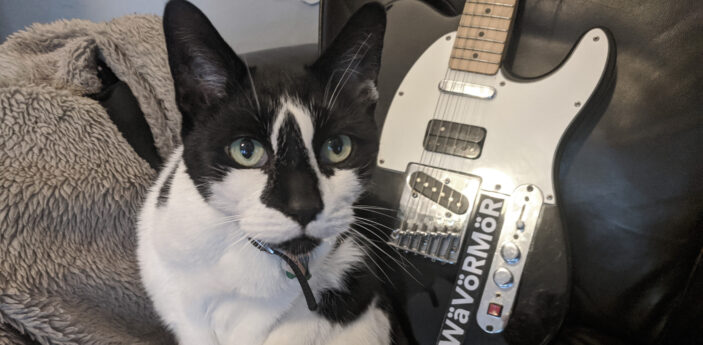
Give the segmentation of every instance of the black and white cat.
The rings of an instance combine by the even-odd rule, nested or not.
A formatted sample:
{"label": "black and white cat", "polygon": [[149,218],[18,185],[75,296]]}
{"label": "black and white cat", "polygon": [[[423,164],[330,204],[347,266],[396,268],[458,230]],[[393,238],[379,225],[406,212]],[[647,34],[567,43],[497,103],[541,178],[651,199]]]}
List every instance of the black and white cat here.
{"label": "black and white cat", "polygon": [[[355,14],[328,50],[312,65],[293,72],[274,68],[250,70],[225,42],[201,11],[186,1],[170,1],[165,9],[164,26],[170,66],[175,84],[177,104],[183,116],[182,136],[183,146],[174,151],[145,200],[138,224],[138,256],[143,282],[161,318],[173,330],[181,344],[205,345],[210,344],[396,344],[396,328],[380,282],[370,270],[364,248],[348,232],[355,219],[352,206],[364,191],[377,153],[378,138],[373,116],[377,95],[375,87],[385,26],[385,10],[379,5],[367,5]],[[306,299],[300,286],[309,286],[314,294]]]}

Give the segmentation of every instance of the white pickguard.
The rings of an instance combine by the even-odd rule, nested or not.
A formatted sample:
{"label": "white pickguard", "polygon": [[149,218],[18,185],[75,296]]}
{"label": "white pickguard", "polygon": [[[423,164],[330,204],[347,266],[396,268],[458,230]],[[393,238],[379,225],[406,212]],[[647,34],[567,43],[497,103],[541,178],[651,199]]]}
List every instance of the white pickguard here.
{"label": "white pickguard", "polygon": [[[404,173],[409,163],[413,162],[480,176],[483,181],[481,189],[509,193],[519,185],[534,184],[545,194],[545,203],[554,204],[553,163],[558,144],[564,132],[583,106],[588,102],[606,68],[610,48],[607,34],[602,29],[593,29],[584,35],[565,63],[548,75],[535,80],[519,81],[509,79],[500,71],[495,75],[484,75],[446,69],[456,33],[442,36],[431,45],[415,63],[402,82],[392,102],[383,127],[378,158],[379,167]],[[423,142],[428,123],[432,118],[484,127],[487,133],[481,156],[475,160],[424,151]],[[438,84],[444,78],[493,87],[497,90],[496,96],[489,100],[439,93]]]}

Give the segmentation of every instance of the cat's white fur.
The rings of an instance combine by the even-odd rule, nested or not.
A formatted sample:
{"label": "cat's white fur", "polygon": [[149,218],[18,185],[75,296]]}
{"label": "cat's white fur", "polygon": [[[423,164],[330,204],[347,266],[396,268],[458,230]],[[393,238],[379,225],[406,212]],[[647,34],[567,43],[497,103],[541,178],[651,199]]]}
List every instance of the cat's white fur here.
{"label": "cat's white fur", "polygon": [[[281,259],[260,251],[249,243],[248,237],[277,243],[303,234],[300,226],[279,211],[265,206],[259,199],[268,178],[258,169],[233,169],[223,180],[212,185],[210,200],[206,202],[185,170],[181,147],[176,149],[148,194],[141,211],[138,227],[138,258],[143,281],[158,313],[166,324],[173,330],[181,344],[195,345],[354,344],[390,344],[390,326],[387,315],[373,303],[357,320],[345,325],[333,323],[308,310],[298,282],[285,276],[281,267]],[[325,240],[312,253],[310,268],[312,276],[309,282],[316,295],[324,288],[345,289],[342,273],[362,263],[364,251],[348,238],[334,250],[337,235],[346,230],[353,219],[351,205],[363,191],[355,172],[348,170],[337,170],[330,178],[320,174],[312,147],[313,128],[310,112],[297,102],[285,98],[275,120],[271,141],[275,143],[283,117],[292,115],[299,127],[314,170],[317,174],[324,208],[316,219],[307,225],[306,233]],[[175,167],[167,204],[156,207],[159,191]]]}

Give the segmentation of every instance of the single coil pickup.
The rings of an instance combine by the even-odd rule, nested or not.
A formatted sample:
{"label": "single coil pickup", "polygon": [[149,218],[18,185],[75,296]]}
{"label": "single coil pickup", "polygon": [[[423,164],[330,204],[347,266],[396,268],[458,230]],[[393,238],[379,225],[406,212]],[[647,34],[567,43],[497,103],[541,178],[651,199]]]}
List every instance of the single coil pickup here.
{"label": "single coil pickup", "polygon": [[464,214],[467,212],[469,205],[469,201],[467,197],[447,185],[431,176],[420,171],[416,171],[411,174],[408,182],[413,191],[417,192],[445,208],[458,215]]}

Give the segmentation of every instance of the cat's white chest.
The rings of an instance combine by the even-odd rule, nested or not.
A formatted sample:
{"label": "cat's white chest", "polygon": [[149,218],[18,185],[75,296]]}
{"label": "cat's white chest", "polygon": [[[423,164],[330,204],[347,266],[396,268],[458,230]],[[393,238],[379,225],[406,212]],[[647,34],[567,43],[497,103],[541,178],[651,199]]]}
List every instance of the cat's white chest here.
{"label": "cat's white chest", "polygon": [[[372,307],[355,322],[344,326],[329,321],[315,312],[309,311],[297,280],[286,278],[279,258],[262,252],[233,230],[233,223],[207,205],[186,173],[180,149],[175,152],[147,197],[140,215],[138,257],[144,285],[164,323],[173,330],[182,345],[215,345],[304,344],[333,343],[334,339],[361,339],[361,343],[384,344],[373,339],[389,336],[388,320],[378,308]],[[313,252],[310,267],[313,277],[309,282],[314,291],[344,288],[343,273],[361,262],[364,253],[354,244],[345,242],[333,250],[334,241],[323,241]],[[158,199],[163,186],[169,178],[171,197],[159,206]]]}

